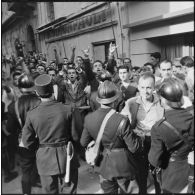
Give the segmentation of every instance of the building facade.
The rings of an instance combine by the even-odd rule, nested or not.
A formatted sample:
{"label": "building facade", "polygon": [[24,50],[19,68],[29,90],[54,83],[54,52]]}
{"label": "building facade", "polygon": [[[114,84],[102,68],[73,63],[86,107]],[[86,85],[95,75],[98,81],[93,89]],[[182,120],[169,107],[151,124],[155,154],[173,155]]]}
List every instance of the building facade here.
{"label": "building facade", "polygon": [[[162,58],[167,58],[171,60],[188,55],[193,56],[194,50],[194,1],[183,2],[167,1],[160,2],[150,1],[127,1],[125,2],[39,2],[35,3],[34,11],[29,14],[29,18],[25,17],[21,23],[14,23],[6,28],[3,34],[5,38],[4,43],[2,40],[2,48],[7,54],[11,52],[10,46],[6,46],[9,37],[13,37],[9,44],[13,44],[13,41],[18,34],[26,44],[26,51],[33,48],[33,42],[28,42],[33,39],[28,38],[28,25],[32,26],[34,36],[34,46],[36,50],[46,54],[49,61],[58,58],[58,61],[62,62],[64,57],[70,57],[71,53],[71,47],[76,46],[75,55],[82,55],[82,49],[90,48],[90,57],[94,60],[98,59],[104,62],[107,60],[109,44],[112,42],[118,45],[116,57],[130,57],[132,61],[133,66],[140,66],[149,61],[150,54],[157,51],[161,53]],[[18,27],[22,25],[22,29]]]}
{"label": "building facade", "polygon": [[38,37],[36,33],[36,29],[38,25],[37,22],[38,22],[36,3],[30,3],[8,2],[4,2],[1,4],[2,22],[2,55],[9,57],[13,55],[16,56],[16,40],[18,40],[23,46],[23,50],[25,55],[29,51],[33,51],[37,49],[37,47]]}

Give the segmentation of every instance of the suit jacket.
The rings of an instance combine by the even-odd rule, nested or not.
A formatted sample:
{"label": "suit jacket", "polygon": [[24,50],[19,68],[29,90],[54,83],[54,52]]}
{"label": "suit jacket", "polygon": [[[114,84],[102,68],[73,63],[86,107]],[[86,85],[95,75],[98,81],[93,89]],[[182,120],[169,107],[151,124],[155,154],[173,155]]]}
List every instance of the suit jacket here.
{"label": "suit jacket", "polygon": [[[149,162],[155,167],[162,167],[162,189],[164,189],[174,193],[178,193],[187,185],[190,168],[187,161],[187,157],[191,149],[187,144],[183,142],[179,136],[171,129],[164,124],[163,121],[165,119],[177,129],[184,136],[185,136],[193,147],[194,143],[194,119],[191,113],[186,109],[179,108],[181,109],[176,109],[170,110],[165,112],[165,118],[156,123],[152,128],[151,133],[151,146],[149,154]],[[175,159],[174,161],[169,159]]]}
{"label": "suit jacket", "polygon": [[[48,102],[41,102],[39,106],[30,111],[27,115],[27,119],[23,128],[22,140],[25,147],[29,148],[35,141],[37,135],[40,144],[54,143],[58,143],[64,141],[69,141],[71,138],[71,114],[69,110],[61,103],[52,100]],[[43,147],[39,148],[36,155],[37,157],[37,165],[38,171],[40,175],[54,175],[61,174],[65,173],[66,163],[66,145],[58,147]],[[71,168],[79,165],[73,158],[71,162]]]}
{"label": "suit jacket", "polygon": [[[141,141],[139,137],[135,135],[131,129],[128,118],[123,116],[118,113],[114,113],[108,121],[105,128],[101,142],[102,142],[104,157],[99,166],[99,171],[102,176],[107,179],[111,179],[115,177],[127,177],[134,178],[137,171],[137,167],[134,161],[132,154],[140,150],[141,146]],[[85,147],[93,140],[96,140],[100,127],[105,116],[110,110],[112,108],[100,108],[94,112],[89,114],[85,117],[84,128],[80,141],[82,146]],[[117,135],[113,146],[111,152],[108,153],[106,152],[110,145],[114,140],[115,135]],[[122,119],[124,120],[124,123],[119,131],[117,131],[119,125]]]}

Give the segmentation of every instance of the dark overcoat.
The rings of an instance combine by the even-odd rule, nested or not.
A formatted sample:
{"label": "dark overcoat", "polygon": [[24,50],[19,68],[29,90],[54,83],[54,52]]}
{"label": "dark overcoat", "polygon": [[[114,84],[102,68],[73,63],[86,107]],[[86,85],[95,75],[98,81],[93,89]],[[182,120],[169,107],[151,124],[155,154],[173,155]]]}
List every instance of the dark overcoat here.
{"label": "dark overcoat", "polygon": [[[23,128],[22,140],[25,147],[29,148],[34,142],[37,136],[39,140],[39,144],[58,143],[63,141],[68,142],[71,137],[71,112],[61,103],[52,100],[48,102],[41,102],[39,106],[30,111],[27,115],[27,119]],[[56,147],[39,147],[36,155],[37,159],[37,165],[38,171],[40,175],[56,175],[65,173],[67,153],[66,152],[66,145]],[[78,163],[73,158],[70,165],[73,167],[78,167]]]}
{"label": "dark overcoat", "polygon": [[153,127],[151,131],[151,146],[149,154],[149,162],[155,167],[162,167],[162,189],[174,193],[178,193],[186,186],[188,182],[188,178],[190,167],[187,161],[187,157],[191,149],[173,130],[166,126],[163,122],[165,119],[176,128],[180,131],[180,133],[188,139],[192,147],[194,143],[194,119],[192,115],[189,111],[185,109],[180,108],[176,109],[165,111],[165,118],[156,123]]}
{"label": "dark overcoat", "polygon": [[[132,153],[138,152],[141,147],[141,141],[139,137],[135,135],[131,129],[130,124],[128,118],[118,113],[114,113],[111,117],[106,124],[102,139],[102,144],[104,157],[100,164],[99,169],[99,173],[106,179],[111,179],[115,177],[126,177],[134,179],[137,172],[137,167],[133,158]],[[84,128],[80,141],[82,146],[85,147],[93,140],[96,140],[101,125],[104,118],[111,108],[100,108],[94,112],[87,115],[85,119]],[[117,130],[122,119],[124,120],[122,127],[117,132]],[[113,146],[111,151],[107,150],[112,142],[114,142]],[[114,138],[117,134],[116,139]]]}

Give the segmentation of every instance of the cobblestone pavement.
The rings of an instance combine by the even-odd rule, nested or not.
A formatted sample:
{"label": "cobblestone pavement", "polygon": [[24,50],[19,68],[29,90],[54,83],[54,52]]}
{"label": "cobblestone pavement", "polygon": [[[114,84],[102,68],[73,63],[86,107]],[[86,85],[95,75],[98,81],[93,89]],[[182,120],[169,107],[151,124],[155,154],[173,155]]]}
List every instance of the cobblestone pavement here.
{"label": "cobblestone pavement", "polygon": [[[94,194],[103,193],[103,192],[100,187],[99,183],[99,179],[98,174],[94,172],[86,162],[82,161],[81,160],[81,165],[79,169],[78,189],[77,192],[79,194]],[[19,172],[19,176],[15,179],[8,183],[4,183],[3,180],[3,174],[1,177],[1,194],[20,194],[22,193],[21,188],[21,172],[19,167],[17,166],[15,170],[16,170]],[[40,194],[42,193],[41,188],[35,187],[33,187],[32,190],[32,194]],[[148,193],[155,193],[153,185],[148,188]],[[134,187],[133,189],[133,193],[137,193],[138,191],[137,187]]]}

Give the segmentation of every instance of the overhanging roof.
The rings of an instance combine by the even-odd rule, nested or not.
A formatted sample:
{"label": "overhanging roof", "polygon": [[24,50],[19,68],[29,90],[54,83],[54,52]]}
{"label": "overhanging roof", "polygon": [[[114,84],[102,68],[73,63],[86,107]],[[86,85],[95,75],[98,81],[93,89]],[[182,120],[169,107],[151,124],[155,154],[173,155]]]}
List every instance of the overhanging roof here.
{"label": "overhanging roof", "polygon": [[164,21],[177,18],[185,16],[194,15],[194,8],[189,8],[187,9],[186,9],[175,12],[165,14],[150,18],[146,19],[131,23],[123,25],[123,29],[129,28],[136,27],[149,24],[153,24],[152,23]]}

